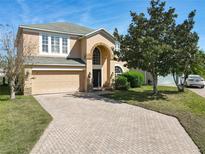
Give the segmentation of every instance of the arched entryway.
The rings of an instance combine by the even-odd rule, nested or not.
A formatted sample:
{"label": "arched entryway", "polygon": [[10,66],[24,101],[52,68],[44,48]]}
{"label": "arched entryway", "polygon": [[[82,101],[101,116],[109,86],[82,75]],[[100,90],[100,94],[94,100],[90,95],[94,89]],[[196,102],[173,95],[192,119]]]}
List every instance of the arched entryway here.
{"label": "arched entryway", "polygon": [[[99,89],[104,88],[110,87],[114,75],[114,71],[113,54],[112,50],[110,47],[103,43],[96,43],[91,49],[88,55],[87,56],[87,73],[89,78],[87,86],[89,91],[89,89],[90,87]],[[89,61],[89,57],[90,59],[92,61]],[[90,67],[91,66],[93,67]]]}

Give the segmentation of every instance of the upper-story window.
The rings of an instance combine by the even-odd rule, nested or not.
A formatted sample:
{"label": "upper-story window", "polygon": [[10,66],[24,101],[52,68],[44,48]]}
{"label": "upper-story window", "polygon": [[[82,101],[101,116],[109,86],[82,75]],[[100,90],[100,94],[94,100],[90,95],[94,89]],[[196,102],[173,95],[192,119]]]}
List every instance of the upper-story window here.
{"label": "upper-story window", "polygon": [[95,48],[93,52],[93,65],[100,65],[100,55],[101,57],[100,50],[97,48]]}
{"label": "upper-story window", "polygon": [[62,53],[65,53],[65,55],[68,51],[68,46],[67,48],[68,43],[67,38],[62,38]]}
{"label": "upper-story window", "polygon": [[39,46],[40,54],[52,55],[57,56],[68,56],[70,52],[70,41],[69,36],[63,35],[56,35],[49,33],[43,33],[43,34],[38,37],[40,37],[39,42]]}
{"label": "upper-story window", "polygon": [[51,52],[54,53],[60,53],[60,38],[56,36],[51,36]]}
{"label": "upper-story window", "polygon": [[48,36],[46,35],[42,35],[42,51],[48,53]]}

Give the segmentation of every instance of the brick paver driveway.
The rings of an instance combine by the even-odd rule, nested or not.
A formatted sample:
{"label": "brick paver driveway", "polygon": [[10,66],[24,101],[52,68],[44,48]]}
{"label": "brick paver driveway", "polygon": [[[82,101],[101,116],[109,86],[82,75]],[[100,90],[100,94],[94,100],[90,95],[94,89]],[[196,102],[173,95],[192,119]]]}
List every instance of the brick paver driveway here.
{"label": "brick paver driveway", "polygon": [[127,153],[148,154],[194,154],[199,153],[198,149],[177,120],[177,119],[138,107],[125,104],[116,103],[97,97],[79,97],[67,94],[56,94],[54,95],[40,95],[35,97],[40,103],[52,116],[53,120],[31,152],[33,154],[67,154],[78,153],[95,154],[99,153],[106,154],[120,154]]}

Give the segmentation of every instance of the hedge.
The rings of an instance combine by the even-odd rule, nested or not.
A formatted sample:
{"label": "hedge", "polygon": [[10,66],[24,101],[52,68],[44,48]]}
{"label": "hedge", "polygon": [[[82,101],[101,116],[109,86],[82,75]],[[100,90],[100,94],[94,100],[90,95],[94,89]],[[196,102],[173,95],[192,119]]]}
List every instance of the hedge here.
{"label": "hedge", "polygon": [[120,76],[123,76],[127,78],[127,80],[130,84],[130,85],[132,88],[139,87],[144,83],[144,74],[136,71],[129,71],[124,73]]}
{"label": "hedge", "polygon": [[116,80],[115,81],[115,89],[120,90],[128,90],[130,86],[130,83],[128,82],[126,77],[122,76],[118,76]]}

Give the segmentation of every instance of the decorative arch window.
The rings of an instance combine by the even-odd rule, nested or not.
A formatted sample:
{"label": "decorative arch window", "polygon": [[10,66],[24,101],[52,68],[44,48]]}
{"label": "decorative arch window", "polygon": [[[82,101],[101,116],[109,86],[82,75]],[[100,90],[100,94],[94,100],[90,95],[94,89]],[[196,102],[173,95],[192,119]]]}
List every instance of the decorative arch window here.
{"label": "decorative arch window", "polygon": [[93,52],[93,65],[100,65],[101,54],[99,49],[97,48],[95,48]]}
{"label": "decorative arch window", "polygon": [[123,72],[122,68],[119,66],[115,66],[115,76],[121,75]]}

